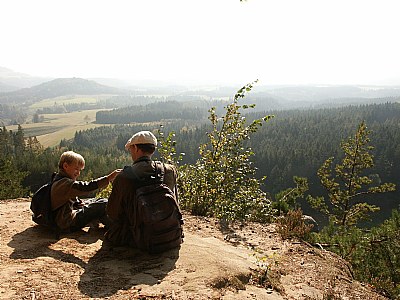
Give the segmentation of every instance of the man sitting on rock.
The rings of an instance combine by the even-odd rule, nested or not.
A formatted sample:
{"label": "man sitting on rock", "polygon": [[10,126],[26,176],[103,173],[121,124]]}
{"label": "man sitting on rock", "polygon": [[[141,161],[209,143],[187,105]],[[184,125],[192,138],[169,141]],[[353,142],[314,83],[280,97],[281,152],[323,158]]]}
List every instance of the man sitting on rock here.
{"label": "man sitting on rock", "polygon": [[106,234],[106,239],[115,245],[129,245],[150,252],[161,252],[179,246],[182,240],[182,216],[178,208],[176,183],[177,173],[176,169],[173,165],[151,160],[157,145],[157,138],[149,131],[140,131],[132,136],[127,142],[125,147],[132,157],[133,164],[124,168],[123,172],[116,177],[107,207],[107,213],[112,222],[110,229]]}

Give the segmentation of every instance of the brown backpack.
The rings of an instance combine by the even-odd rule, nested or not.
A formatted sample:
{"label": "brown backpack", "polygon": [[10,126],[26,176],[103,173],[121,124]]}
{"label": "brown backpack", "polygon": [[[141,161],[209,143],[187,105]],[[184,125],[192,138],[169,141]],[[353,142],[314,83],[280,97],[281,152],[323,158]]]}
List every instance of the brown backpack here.
{"label": "brown backpack", "polygon": [[[175,194],[164,182],[165,166],[160,162],[156,162],[156,172],[155,177],[136,188],[134,206],[134,216],[130,216],[131,222],[131,231],[133,235],[134,244],[138,248],[151,253],[159,253],[174,248],[179,247],[183,240],[183,232],[182,228],[183,220]],[[137,177],[133,172],[130,173]]]}

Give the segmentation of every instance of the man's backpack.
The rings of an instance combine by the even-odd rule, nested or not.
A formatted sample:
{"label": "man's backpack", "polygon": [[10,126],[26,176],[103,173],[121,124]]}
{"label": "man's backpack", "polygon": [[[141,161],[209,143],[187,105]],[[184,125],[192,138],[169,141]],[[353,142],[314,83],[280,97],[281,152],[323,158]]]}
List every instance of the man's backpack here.
{"label": "man's backpack", "polygon": [[131,218],[133,226],[131,228],[135,245],[140,249],[153,254],[162,252],[174,248],[179,247],[183,240],[182,217],[176,197],[173,191],[164,183],[165,166],[160,162],[156,162],[156,176],[151,180],[140,184],[135,193],[134,217]]}
{"label": "man's backpack", "polygon": [[52,211],[51,200],[51,188],[53,183],[61,178],[57,176],[55,179],[53,174],[51,181],[45,184],[36,191],[33,196],[31,201],[30,208],[32,212],[32,220],[36,223],[40,225],[48,227],[55,230],[58,228],[55,221],[55,212]]}

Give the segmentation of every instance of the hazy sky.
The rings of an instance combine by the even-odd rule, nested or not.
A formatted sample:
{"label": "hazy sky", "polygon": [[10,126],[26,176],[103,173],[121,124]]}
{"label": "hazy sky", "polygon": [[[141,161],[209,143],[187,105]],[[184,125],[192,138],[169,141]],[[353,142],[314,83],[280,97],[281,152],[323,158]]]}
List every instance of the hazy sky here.
{"label": "hazy sky", "polygon": [[399,16],[400,4],[399,0],[250,0],[243,2],[236,0],[27,0],[0,0],[0,66],[32,75],[58,77],[75,77],[90,78],[97,77],[128,78],[142,80],[157,80],[181,83],[224,83],[245,84],[258,78],[262,84],[400,84],[400,21]]}

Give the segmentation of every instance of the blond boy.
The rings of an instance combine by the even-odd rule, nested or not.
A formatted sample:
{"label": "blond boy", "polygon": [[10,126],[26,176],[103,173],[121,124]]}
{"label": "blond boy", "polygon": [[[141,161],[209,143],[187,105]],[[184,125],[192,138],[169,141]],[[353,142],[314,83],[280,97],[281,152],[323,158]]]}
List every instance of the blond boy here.
{"label": "blond boy", "polygon": [[52,209],[55,213],[55,220],[58,227],[64,231],[76,231],[86,226],[93,221],[99,221],[108,227],[109,221],[105,211],[107,203],[107,199],[93,199],[83,201],[78,197],[85,196],[99,189],[106,187],[109,183],[113,181],[116,176],[121,170],[117,169],[107,175],[88,182],[84,181],[77,181],[78,177],[85,166],[85,160],[81,155],[72,151],[65,151],[60,158],[58,168],[58,172],[55,176],[51,191],[51,195]]}

